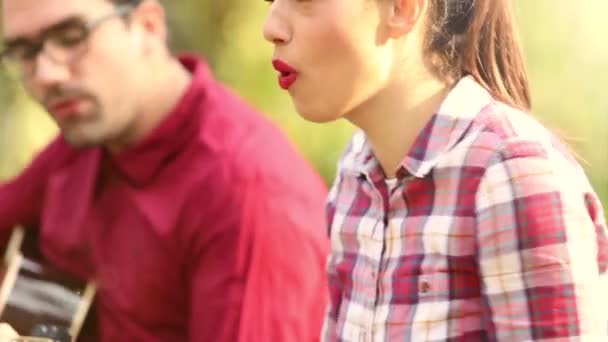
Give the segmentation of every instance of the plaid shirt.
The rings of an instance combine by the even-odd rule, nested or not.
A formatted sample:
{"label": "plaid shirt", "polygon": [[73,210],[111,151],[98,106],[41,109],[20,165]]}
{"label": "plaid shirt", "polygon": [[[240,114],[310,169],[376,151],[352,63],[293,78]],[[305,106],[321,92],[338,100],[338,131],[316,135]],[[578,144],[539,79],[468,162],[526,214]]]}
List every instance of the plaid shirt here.
{"label": "plaid shirt", "polygon": [[326,341],[608,341],[608,234],[601,206],[582,169],[559,142],[529,115],[497,102],[470,77],[459,82],[418,137],[400,167],[395,187],[390,189],[364,135],[356,132],[340,163],[338,176],[330,194],[328,209],[332,253],[328,263],[330,302],[323,333]]}

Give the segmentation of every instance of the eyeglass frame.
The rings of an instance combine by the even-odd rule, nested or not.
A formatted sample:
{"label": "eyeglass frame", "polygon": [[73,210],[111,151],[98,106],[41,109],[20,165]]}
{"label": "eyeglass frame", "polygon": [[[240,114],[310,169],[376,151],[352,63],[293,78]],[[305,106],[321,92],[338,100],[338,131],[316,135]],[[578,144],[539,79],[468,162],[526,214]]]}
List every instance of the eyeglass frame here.
{"label": "eyeglass frame", "polygon": [[[89,22],[83,22],[81,26],[83,33],[78,43],[74,44],[74,47],[81,44],[87,43],[92,33],[104,23],[107,21],[116,17],[123,17],[131,13],[139,5],[133,4],[122,4],[116,6],[112,12]],[[28,53],[33,55],[28,60],[35,61],[45,52],[45,48],[49,38],[53,31],[51,27],[47,32],[43,32],[40,37],[34,40],[30,45]],[[0,60],[5,65],[7,60],[14,63],[23,65],[25,60],[27,59],[11,57],[11,47],[9,47],[0,52]],[[88,49],[86,45],[81,53],[71,57],[64,61],[58,60],[49,54],[47,57],[51,58],[54,62],[62,64],[71,64],[83,57],[86,53]],[[25,73],[24,76],[30,76],[29,73]],[[63,47],[68,50],[72,47]],[[36,70],[34,69],[32,73]]]}

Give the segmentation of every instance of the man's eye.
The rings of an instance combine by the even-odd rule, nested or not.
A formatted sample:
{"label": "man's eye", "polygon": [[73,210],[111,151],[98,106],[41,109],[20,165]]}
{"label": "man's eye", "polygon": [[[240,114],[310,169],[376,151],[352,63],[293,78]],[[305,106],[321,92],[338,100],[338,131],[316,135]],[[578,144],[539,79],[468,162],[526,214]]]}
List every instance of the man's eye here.
{"label": "man's eye", "polygon": [[38,54],[39,50],[37,46],[27,46],[22,48],[20,52],[21,58],[22,59],[27,61],[36,58],[37,54]]}
{"label": "man's eye", "polygon": [[66,48],[73,47],[79,44],[84,40],[86,36],[86,32],[83,28],[75,27],[70,28],[65,28],[60,31],[53,34],[50,38],[53,42],[53,43]]}
{"label": "man's eye", "polygon": [[35,58],[38,52],[38,47],[32,44],[33,45],[24,44],[20,44],[22,45],[17,45],[12,47],[8,50],[6,54],[11,58],[15,60],[23,61],[27,61],[31,60]]}
{"label": "man's eye", "polygon": [[[295,0],[295,2],[310,2],[313,0]],[[275,2],[275,0],[263,0],[266,2]]]}

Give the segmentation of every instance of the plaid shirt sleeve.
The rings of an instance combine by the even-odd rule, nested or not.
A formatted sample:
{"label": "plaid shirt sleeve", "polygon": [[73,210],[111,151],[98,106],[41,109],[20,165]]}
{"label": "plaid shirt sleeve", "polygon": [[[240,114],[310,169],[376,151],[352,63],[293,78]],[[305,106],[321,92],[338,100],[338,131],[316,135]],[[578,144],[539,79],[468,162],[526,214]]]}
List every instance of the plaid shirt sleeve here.
{"label": "plaid shirt sleeve", "polygon": [[[486,307],[486,325],[491,340],[508,341],[556,341],[566,340],[603,341],[607,339],[606,275],[608,266],[608,242],[606,225],[599,202],[581,174],[583,171],[562,158],[532,142],[520,141],[507,143],[496,154],[481,180],[476,198],[479,267]],[[589,193],[580,191],[589,188]]]}

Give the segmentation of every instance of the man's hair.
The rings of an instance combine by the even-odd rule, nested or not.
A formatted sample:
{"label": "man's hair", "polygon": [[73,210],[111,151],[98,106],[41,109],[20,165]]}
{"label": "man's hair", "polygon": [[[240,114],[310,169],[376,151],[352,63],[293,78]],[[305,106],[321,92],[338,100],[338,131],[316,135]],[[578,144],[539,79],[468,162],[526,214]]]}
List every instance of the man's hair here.
{"label": "man's hair", "polygon": [[131,5],[135,6],[139,4],[143,0],[108,0],[112,3],[116,5]]}

